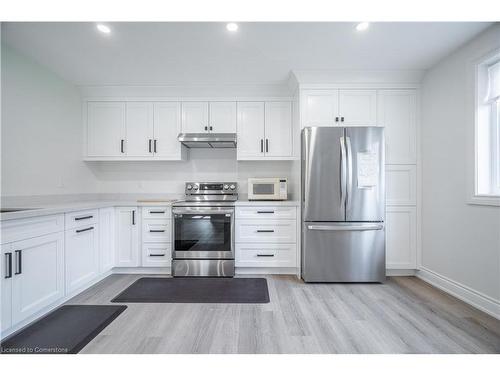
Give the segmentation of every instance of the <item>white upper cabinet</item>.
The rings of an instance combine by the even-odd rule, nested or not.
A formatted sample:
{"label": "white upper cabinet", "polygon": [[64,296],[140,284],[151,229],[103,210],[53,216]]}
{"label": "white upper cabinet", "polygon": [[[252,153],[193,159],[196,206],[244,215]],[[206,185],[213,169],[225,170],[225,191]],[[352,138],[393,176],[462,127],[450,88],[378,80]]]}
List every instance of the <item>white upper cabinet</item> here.
{"label": "white upper cabinet", "polygon": [[209,102],[209,131],[215,133],[236,133],[237,112],[236,107],[237,107],[236,102]]}
{"label": "white upper cabinet", "polygon": [[237,150],[237,160],[264,160],[269,159],[273,160],[285,159],[293,159],[293,144],[292,103],[287,101],[281,102],[238,102],[237,107],[237,135],[238,139]]}
{"label": "white upper cabinet", "polygon": [[338,119],[339,113],[339,102],[338,97],[339,95],[338,90],[303,90],[301,96],[301,109],[302,127],[315,126],[330,126],[335,125],[335,120]]}
{"label": "white upper cabinet", "polygon": [[89,102],[87,109],[87,156],[94,157],[114,157],[121,156],[125,152],[124,145],[126,134],[126,125],[125,121],[126,115],[126,104],[123,102]]}
{"label": "white upper cabinet", "polygon": [[209,107],[208,102],[182,102],[182,133],[203,133],[209,131]]}
{"label": "white upper cabinet", "polygon": [[159,102],[154,104],[154,136],[153,147],[154,155],[161,158],[165,158],[174,160],[178,160],[182,159],[182,147],[180,143],[177,139],[178,134],[181,132],[181,104],[178,102]]}
{"label": "white upper cabinet", "polygon": [[345,126],[373,126],[377,125],[377,94],[376,90],[339,90],[339,116],[340,118],[338,124]]}
{"label": "white upper cabinet", "polygon": [[264,157],[264,148],[265,108],[264,102],[239,102],[237,105],[237,160],[244,160],[245,158]]}
{"label": "white upper cabinet", "polygon": [[126,155],[138,157],[153,156],[153,104],[146,102],[128,102],[126,105],[126,132],[127,136],[126,143]]}
{"label": "white upper cabinet", "polygon": [[378,109],[378,124],[385,127],[386,151],[386,164],[416,164],[416,141],[417,135],[416,131],[417,115],[417,95],[416,90],[380,90],[378,93],[379,102]]}
{"label": "white upper cabinet", "polygon": [[265,102],[265,155],[271,157],[292,157],[292,115],[291,102]]}

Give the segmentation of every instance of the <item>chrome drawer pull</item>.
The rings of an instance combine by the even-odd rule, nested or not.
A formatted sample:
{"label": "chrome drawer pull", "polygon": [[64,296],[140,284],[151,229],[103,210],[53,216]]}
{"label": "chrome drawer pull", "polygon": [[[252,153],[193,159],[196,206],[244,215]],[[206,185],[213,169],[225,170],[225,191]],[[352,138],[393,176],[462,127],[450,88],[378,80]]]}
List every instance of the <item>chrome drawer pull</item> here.
{"label": "chrome drawer pull", "polygon": [[89,219],[93,218],[93,215],[88,215],[90,216],[79,217],[75,217],[74,220],[76,221]]}
{"label": "chrome drawer pull", "polygon": [[274,230],[257,230],[257,233],[274,233]]}

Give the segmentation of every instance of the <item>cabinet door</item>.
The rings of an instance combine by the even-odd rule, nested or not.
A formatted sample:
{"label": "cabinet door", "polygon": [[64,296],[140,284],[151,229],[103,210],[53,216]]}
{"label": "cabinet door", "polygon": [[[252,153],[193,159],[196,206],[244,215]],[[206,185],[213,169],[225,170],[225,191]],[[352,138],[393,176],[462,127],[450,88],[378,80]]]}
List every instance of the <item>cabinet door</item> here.
{"label": "cabinet door", "polygon": [[417,110],[417,94],[415,90],[380,90],[378,93],[379,102],[378,109],[378,119],[379,125],[385,127],[386,147],[386,164],[416,164],[416,132]]}
{"label": "cabinet door", "polygon": [[239,160],[252,159],[264,157],[264,123],[265,119],[264,108],[265,107],[264,102],[238,102],[237,107],[237,159]]}
{"label": "cabinet door", "polygon": [[12,325],[17,324],[40,310],[52,304],[64,296],[64,232],[60,232],[12,243],[13,261],[12,294]]}
{"label": "cabinet door", "polygon": [[13,256],[11,244],[6,244],[1,247],[0,272],[1,282],[1,294],[0,319],[0,331],[4,331],[12,326],[12,317],[11,312],[12,304],[12,278],[14,273],[13,264]]}
{"label": "cabinet door", "polygon": [[416,207],[387,207],[386,216],[386,267],[389,269],[416,269]]}
{"label": "cabinet door", "polygon": [[153,156],[153,103],[137,102],[129,102],[126,106],[126,132],[127,136],[126,141],[126,152],[127,156],[138,157],[142,157]]}
{"label": "cabinet door", "polygon": [[291,157],[293,148],[292,141],[292,123],[291,102],[265,102],[265,155],[271,157]]}
{"label": "cabinet door", "polygon": [[302,116],[301,127],[316,126],[331,126],[340,124],[335,120],[339,116],[338,105],[338,90],[304,90],[301,95],[301,100]]}
{"label": "cabinet door", "polygon": [[124,155],[122,152],[122,140],[124,143],[126,134],[125,125],[125,103],[121,102],[89,102],[87,110],[87,155],[92,157],[107,156],[119,156]]}
{"label": "cabinet door", "polygon": [[340,124],[344,126],[377,126],[377,94],[376,90],[339,90],[339,115],[341,120]]}
{"label": "cabinet door", "polygon": [[181,160],[181,144],[177,138],[181,130],[181,104],[177,102],[154,103],[154,138],[155,142],[154,146],[155,156],[165,158],[176,160]]}
{"label": "cabinet door", "polygon": [[203,133],[208,131],[208,102],[183,102],[181,106],[182,108],[182,125],[181,125],[183,133]]}
{"label": "cabinet door", "polygon": [[210,102],[209,105],[210,110],[209,115],[210,120],[209,123],[209,131],[216,133],[235,133],[236,129],[237,115],[236,102]]}
{"label": "cabinet door", "polygon": [[120,267],[138,267],[140,262],[139,253],[138,223],[139,217],[137,211],[137,207],[120,207],[116,209],[116,238],[115,236],[116,249],[115,266]]}
{"label": "cabinet door", "polygon": [[99,275],[99,241],[97,225],[95,224],[88,226],[84,226],[65,231],[65,265],[66,293],[68,294],[88,285]]}
{"label": "cabinet door", "polygon": [[115,208],[107,208],[99,209],[99,270],[101,274],[108,271],[114,267],[115,247],[115,224],[114,220]]}

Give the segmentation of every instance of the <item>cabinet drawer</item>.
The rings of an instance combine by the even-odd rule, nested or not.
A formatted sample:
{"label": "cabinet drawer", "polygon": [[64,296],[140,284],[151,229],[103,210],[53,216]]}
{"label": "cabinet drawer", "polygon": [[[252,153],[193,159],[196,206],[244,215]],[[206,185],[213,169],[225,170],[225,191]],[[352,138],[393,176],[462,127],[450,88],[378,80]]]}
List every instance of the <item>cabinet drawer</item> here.
{"label": "cabinet drawer", "polygon": [[236,247],[235,258],[237,267],[296,267],[297,263],[296,244],[280,244],[276,245],[268,244],[237,244]]}
{"label": "cabinet drawer", "polygon": [[250,206],[246,207],[236,207],[236,218],[239,219],[296,219],[296,207],[265,206]]}
{"label": "cabinet drawer", "polygon": [[236,242],[243,243],[296,243],[296,220],[237,220],[236,225]]}
{"label": "cabinet drawer", "polygon": [[170,242],[171,234],[171,221],[164,219],[147,219],[143,221],[142,242]]}
{"label": "cabinet drawer", "polygon": [[162,206],[156,206],[151,207],[142,207],[142,215],[143,219],[171,219],[171,209],[170,207]]}
{"label": "cabinet drawer", "polygon": [[171,245],[168,243],[159,244],[153,243],[155,244],[144,244],[142,250],[143,248],[142,257],[142,265],[145,267],[171,267]]}
{"label": "cabinet drawer", "polygon": [[1,243],[7,243],[32,238],[51,233],[62,231],[64,230],[64,214],[54,215],[34,217],[25,219],[7,220],[0,222],[1,232]]}
{"label": "cabinet drawer", "polygon": [[65,214],[65,228],[66,230],[78,227],[97,223],[98,219],[98,212],[97,208],[92,210],[87,210],[68,213]]}

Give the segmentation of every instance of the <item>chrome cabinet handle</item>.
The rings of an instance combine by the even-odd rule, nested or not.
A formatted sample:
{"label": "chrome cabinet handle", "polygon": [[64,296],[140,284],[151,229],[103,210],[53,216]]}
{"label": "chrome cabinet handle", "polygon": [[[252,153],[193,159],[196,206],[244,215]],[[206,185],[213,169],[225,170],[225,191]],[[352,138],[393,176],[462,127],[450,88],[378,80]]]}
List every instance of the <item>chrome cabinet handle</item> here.
{"label": "chrome cabinet handle", "polygon": [[272,254],[257,254],[257,257],[273,257],[276,255]]}
{"label": "chrome cabinet handle", "polygon": [[74,219],[75,221],[84,220],[93,218],[93,215],[88,215],[90,216],[76,217]]}
{"label": "chrome cabinet handle", "polygon": [[22,272],[22,250],[15,250],[16,260],[16,270],[14,274],[17,275],[21,274]]}
{"label": "chrome cabinet handle", "polygon": [[5,279],[12,278],[12,253],[8,252],[10,253],[5,253],[6,260],[5,267],[6,265],[5,273],[6,271]]}
{"label": "chrome cabinet handle", "polygon": [[260,233],[274,233],[274,230],[258,230],[255,232]]}
{"label": "chrome cabinet handle", "polygon": [[80,233],[92,230],[94,229],[93,225],[92,227],[90,227],[83,229],[77,230],[74,232],[79,233]]}

